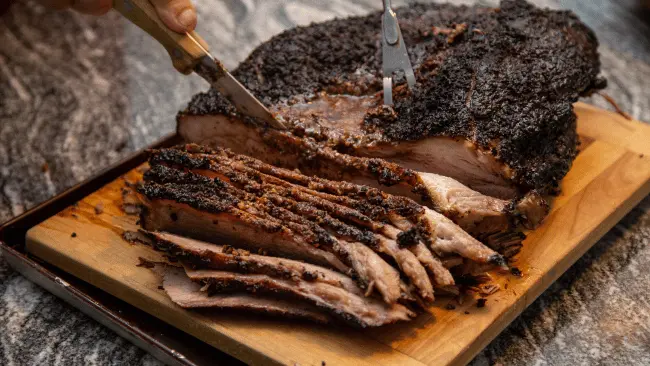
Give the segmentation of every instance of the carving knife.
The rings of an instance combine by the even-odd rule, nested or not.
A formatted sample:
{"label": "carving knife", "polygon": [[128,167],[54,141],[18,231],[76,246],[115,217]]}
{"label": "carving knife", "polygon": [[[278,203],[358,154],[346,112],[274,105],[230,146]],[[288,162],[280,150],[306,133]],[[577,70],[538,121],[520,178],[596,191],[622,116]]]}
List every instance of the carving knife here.
{"label": "carving knife", "polygon": [[149,0],[114,0],[113,7],[133,23],[148,33],[164,46],[171,58],[174,67],[180,72],[184,74],[196,73],[207,81],[224,96],[242,113],[275,128],[285,129],[284,125],[256,98],[226,70],[219,60],[215,58],[209,53],[207,45],[195,31],[183,34],[172,31],[162,22],[153,6]]}

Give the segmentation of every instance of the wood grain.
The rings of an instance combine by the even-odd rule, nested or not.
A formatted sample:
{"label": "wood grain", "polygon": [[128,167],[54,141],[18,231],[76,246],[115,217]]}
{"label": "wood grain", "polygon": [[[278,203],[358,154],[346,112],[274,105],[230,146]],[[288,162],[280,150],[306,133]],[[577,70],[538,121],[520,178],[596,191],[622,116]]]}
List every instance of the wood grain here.
{"label": "wood grain", "polygon": [[[578,157],[563,183],[563,193],[554,200],[552,212],[543,225],[530,234],[516,264],[525,274],[522,278],[495,274],[495,282],[502,284],[502,290],[488,298],[486,308],[476,308],[474,299],[470,299],[452,311],[444,308],[449,299],[440,299],[431,307],[432,314],[419,316],[412,322],[364,331],[222,313],[190,312],[175,306],[158,287],[159,279],[145,268],[137,267],[138,256],[157,261],[159,254],[146,247],[127,243],[121,237],[122,230],[135,228],[135,217],[124,215],[120,208],[125,181],[136,181],[139,173],[133,171],[84,199],[77,207],[71,207],[31,230],[27,235],[28,250],[33,254],[81,278],[238,358],[250,363],[309,364],[360,364],[457,365],[467,363],[496,336],[626,213],[650,191],[650,156],[645,156],[646,147],[641,141],[650,141],[650,128],[583,104],[577,104],[579,132],[590,142]],[[103,213],[96,215],[95,208],[101,202],[104,206]]]}
{"label": "wood grain", "polygon": [[578,133],[589,138],[606,142],[646,155],[650,155],[650,142],[647,137],[650,135],[650,125],[629,120],[618,114],[611,112],[605,112],[600,109],[585,103],[576,103],[576,112],[582,119],[590,122],[582,124],[578,124]]}

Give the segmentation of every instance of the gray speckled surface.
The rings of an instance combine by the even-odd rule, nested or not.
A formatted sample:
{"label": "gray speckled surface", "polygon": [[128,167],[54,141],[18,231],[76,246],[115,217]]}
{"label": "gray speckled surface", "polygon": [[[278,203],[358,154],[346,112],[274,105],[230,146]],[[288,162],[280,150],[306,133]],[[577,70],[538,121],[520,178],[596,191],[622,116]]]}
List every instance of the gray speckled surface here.
{"label": "gray speckled surface", "polygon": [[[172,71],[167,55],[147,36],[112,13],[99,19],[67,12],[51,12],[28,1],[15,3],[8,13],[0,16],[0,221],[7,220],[173,130],[175,112],[184,105],[192,94],[207,87],[197,77],[184,77]],[[532,305],[473,361],[474,365],[502,364],[525,365],[605,364],[610,365],[650,364],[650,220],[650,198],[645,199]],[[46,364],[77,365],[133,364],[154,365],[158,361],[12,271],[0,258],[0,365]],[[611,82],[607,91],[633,117],[650,122],[650,92],[646,85],[650,78],[650,12],[642,9],[640,0],[546,0],[534,2],[544,6],[572,8],[595,29],[601,41],[603,73]],[[229,68],[245,57],[254,46],[289,26],[353,14],[362,14],[381,5],[379,0],[294,0],[198,0],[199,31]],[[588,102],[609,108],[598,95]],[[496,1],[478,1],[492,6]]]}

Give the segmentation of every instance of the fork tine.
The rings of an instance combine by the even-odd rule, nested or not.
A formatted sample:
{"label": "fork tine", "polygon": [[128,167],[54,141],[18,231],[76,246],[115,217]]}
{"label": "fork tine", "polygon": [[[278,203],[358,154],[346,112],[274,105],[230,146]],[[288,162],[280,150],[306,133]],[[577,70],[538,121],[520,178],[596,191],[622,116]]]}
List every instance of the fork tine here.
{"label": "fork tine", "polygon": [[416,81],[413,69],[411,68],[413,67],[408,67],[408,68],[404,70],[407,83],[410,89],[413,89],[415,85]]}
{"label": "fork tine", "polygon": [[412,89],[416,85],[416,80],[404,41],[398,24],[396,15],[391,8],[389,0],[384,0],[384,12],[382,18],[382,52],[384,105],[393,105],[392,90],[392,74],[396,71],[404,71],[408,87]]}
{"label": "fork tine", "polygon": [[392,78],[390,77],[384,77],[383,80],[384,101],[384,105],[385,105],[389,106],[393,104],[392,97]]}

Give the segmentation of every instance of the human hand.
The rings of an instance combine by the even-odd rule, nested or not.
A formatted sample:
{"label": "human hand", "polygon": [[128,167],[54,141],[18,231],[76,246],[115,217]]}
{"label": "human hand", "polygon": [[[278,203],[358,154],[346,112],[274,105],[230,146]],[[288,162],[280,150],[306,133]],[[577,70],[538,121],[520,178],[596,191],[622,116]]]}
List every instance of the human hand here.
{"label": "human hand", "polygon": [[[181,33],[192,31],[196,26],[197,20],[196,11],[190,0],[151,0],[158,14],[164,23],[172,30]],[[113,0],[39,0],[43,5],[56,9],[64,9],[71,8],[82,13],[94,15],[102,15],[108,12],[112,8]]]}

